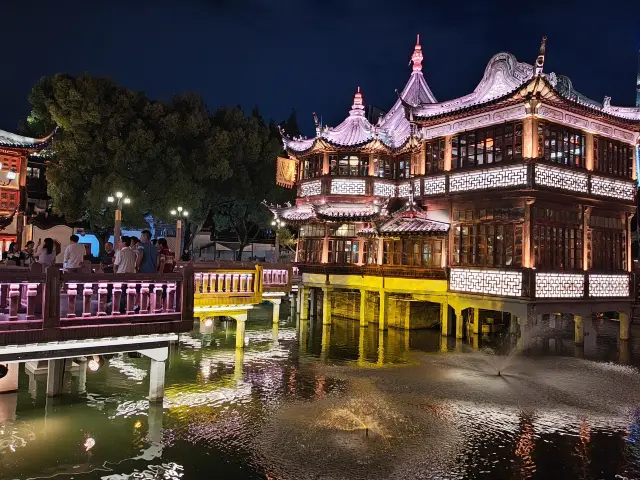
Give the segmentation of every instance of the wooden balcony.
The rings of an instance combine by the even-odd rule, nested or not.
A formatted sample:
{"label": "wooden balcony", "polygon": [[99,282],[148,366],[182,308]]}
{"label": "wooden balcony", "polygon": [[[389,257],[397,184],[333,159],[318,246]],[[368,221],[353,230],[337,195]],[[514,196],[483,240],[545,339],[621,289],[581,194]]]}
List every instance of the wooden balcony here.
{"label": "wooden balcony", "polygon": [[445,268],[429,268],[402,266],[380,265],[329,264],[314,264],[298,263],[296,265],[301,273],[305,273],[341,275],[362,275],[386,277],[433,279],[445,280],[447,277]]}

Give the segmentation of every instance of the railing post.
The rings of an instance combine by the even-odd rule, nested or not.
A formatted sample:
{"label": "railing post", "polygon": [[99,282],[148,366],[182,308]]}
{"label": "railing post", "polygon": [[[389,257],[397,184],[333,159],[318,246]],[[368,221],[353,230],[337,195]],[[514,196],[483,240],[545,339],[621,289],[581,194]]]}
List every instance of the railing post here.
{"label": "railing post", "polygon": [[38,289],[37,291],[38,284],[34,283],[29,283],[27,286],[27,318],[29,320],[36,318],[35,311],[36,313],[36,301],[38,294]]}
{"label": "railing post", "polygon": [[112,298],[112,310],[111,315],[116,316],[121,314],[120,309],[122,292],[122,287],[123,283],[115,282],[113,283]]}
{"label": "railing post", "polygon": [[256,265],[256,271],[255,280],[254,291],[255,293],[259,293],[261,294],[263,290],[263,267],[259,265]]}
{"label": "railing post", "polygon": [[46,269],[42,308],[43,316],[43,328],[58,328],[60,324],[60,306],[61,286],[60,271],[58,267],[52,265]]}
{"label": "railing post", "polygon": [[194,293],[195,295],[194,286],[195,285],[194,278],[194,269],[192,264],[188,264],[183,270],[182,288],[181,297],[181,317],[182,321],[192,321],[194,313]]}

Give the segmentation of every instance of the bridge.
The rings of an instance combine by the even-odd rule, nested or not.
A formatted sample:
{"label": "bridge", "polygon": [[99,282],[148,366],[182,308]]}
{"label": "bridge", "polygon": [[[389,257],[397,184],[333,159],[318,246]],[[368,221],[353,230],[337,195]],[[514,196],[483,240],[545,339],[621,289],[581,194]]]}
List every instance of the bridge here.
{"label": "bridge", "polygon": [[281,300],[292,292],[292,266],[283,264],[264,264],[233,262],[180,263],[175,272],[146,274],[63,273],[57,265],[40,271],[37,264],[33,269],[0,268],[0,366],[0,393],[17,390],[17,362],[28,362],[34,368],[47,369],[47,396],[60,394],[67,359],[84,362],[93,356],[126,352],[138,352],[151,358],[150,401],[162,400],[164,389],[164,368],[170,342],[177,341],[179,334],[192,330],[194,319],[219,316],[232,317],[238,322],[236,345],[242,349],[247,311],[265,300],[273,304],[273,321],[278,322]]}

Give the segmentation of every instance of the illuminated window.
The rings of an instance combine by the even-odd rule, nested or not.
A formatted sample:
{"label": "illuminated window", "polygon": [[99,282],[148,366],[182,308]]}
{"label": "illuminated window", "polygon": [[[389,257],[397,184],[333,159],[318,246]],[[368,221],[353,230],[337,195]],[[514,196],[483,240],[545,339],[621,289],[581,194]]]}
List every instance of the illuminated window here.
{"label": "illuminated window", "polygon": [[567,166],[584,168],[585,164],[585,137],[583,132],[557,124],[539,121],[538,126],[538,136],[539,156],[547,161]]}
{"label": "illuminated window", "polygon": [[522,122],[518,121],[460,133],[452,137],[452,169],[478,166],[520,159],[522,158]]}
{"label": "illuminated window", "polygon": [[411,178],[411,154],[406,154],[402,155],[398,158],[398,178]]}
{"label": "illuminated window", "polygon": [[594,270],[605,272],[626,271],[626,237],[624,227],[624,223],[619,216],[608,217],[596,215],[592,215],[589,219],[590,233],[590,249],[589,254],[590,268]]}
{"label": "illuminated window", "polygon": [[613,140],[607,138],[594,136],[594,170],[608,174],[630,178],[632,177],[633,154],[633,146],[625,143]]}
{"label": "illuminated window", "polygon": [[370,265],[373,264],[377,264],[378,246],[377,240],[373,239],[369,239],[364,241],[363,248],[364,248],[363,253],[363,259],[365,263]]}
{"label": "illuminated window", "polygon": [[536,261],[536,268],[558,270],[583,270],[583,240],[582,217],[580,210],[569,210],[534,207],[533,211],[534,223],[534,250]]}
{"label": "illuminated window", "polygon": [[345,155],[340,154],[340,155],[329,155],[330,167],[330,174],[333,176],[368,176],[369,162],[369,155],[367,154],[360,155],[354,154],[349,154]]}
{"label": "illuminated window", "polygon": [[430,239],[410,238],[402,240],[395,240],[385,239],[383,245],[383,264],[388,265],[398,265],[429,268],[436,268],[441,267],[442,253],[442,239]]}
{"label": "illuminated window", "polygon": [[444,171],[445,139],[440,139],[426,143],[426,153],[425,172],[426,174]]}
{"label": "illuminated window", "polygon": [[395,169],[396,163],[395,159],[393,157],[386,155],[375,155],[374,158],[374,176],[381,177],[379,178],[395,179],[396,177]]}
{"label": "illuminated window", "polygon": [[329,246],[328,263],[346,264],[354,264],[359,262],[359,244],[358,240],[332,239],[328,240]]}
{"label": "illuminated window", "polygon": [[307,158],[301,161],[301,170],[302,168],[301,177],[302,179],[306,179],[318,177],[322,175],[323,167],[323,155],[316,155]]}

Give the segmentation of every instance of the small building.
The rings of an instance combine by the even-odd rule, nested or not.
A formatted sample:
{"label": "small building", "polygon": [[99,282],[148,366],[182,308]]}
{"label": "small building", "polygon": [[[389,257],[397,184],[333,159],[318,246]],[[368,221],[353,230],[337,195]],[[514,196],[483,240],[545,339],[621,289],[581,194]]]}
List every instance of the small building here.
{"label": "small building", "polygon": [[[438,102],[423,75],[423,53],[418,39],[411,60],[413,72],[395,104],[374,125],[365,117],[363,96],[358,87],[348,117],[335,128],[317,125],[315,138],[283,138],[289,159],[279,159],[278,183],[298,188],[295,206],[270,206],[277,219],[300,228],[296,259],[306,287],[330,297],[332,290],[360,290],[362,305],[377,304],[381,329],[387,327],[387,310],[401,299],[404,305],[422,301],[440,303],[443,334],[456,333],[460,338],[465,323],[477,334],[481,317],[504,311],[521,324],[536,322],[540,314],[569,312],[578,317],[600,311],[618,311],[627,326],[632,297],[631,220],[636,211],[636,150],[640,129],[640,108],[612,106],[609,96],[599,103],[577,92],[569,78],[544,71],[545,39],[534,65],[520,62],[507,51],[492,56],[476,89],[463,97]],[[322,305],[330,311],[330,300]]]}
{"label": "small building", "polygon": [[29,176],[28,159],[30,155],[43,149],[50,143],[53,133],[47,137],[38,139],[19,135],[0,130],[0,218],[5,220],[0,222],[4,227],[0,232],[0,247],[4,252],[12,241],[21,243],[21,237],[24,229],[27,200],[27,180]]}

